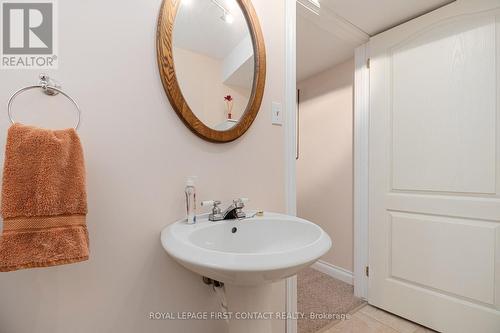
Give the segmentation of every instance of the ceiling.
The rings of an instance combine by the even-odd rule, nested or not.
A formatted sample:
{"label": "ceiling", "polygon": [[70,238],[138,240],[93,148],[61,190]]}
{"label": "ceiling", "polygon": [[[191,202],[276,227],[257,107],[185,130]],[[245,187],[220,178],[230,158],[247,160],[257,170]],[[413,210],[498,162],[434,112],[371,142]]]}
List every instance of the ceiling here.
{"label": "ceiling", "polygon": [[[254,71],[253,46],[246,19],[241,8],[236,0],[181,0],[181,6],[176,15],[173,32],[173,44],[175,48],[185,49],[220,61],[222,66],[221,79],[224,84],[250,89],[253,83]],[[233,21],[229,23],[223,19],[224,9],[233,16]]]}
{"label": "ceiling", "polygon": [[205,0],[183,0],[174,22],[173,41],[175,46],[190,50],[217,59],[223,59],[244,39],[250,34],[242,11],[235,0],[216,0],[233,15],[234,21],[230,25],[221,19],[223,12],[213,1]]}
{"label": "ceiling", "polygon": [[371,36],[381,32],[387,29],[440,7],[454,1],[448,0],[353,0],[321,0],[321,5],[326,6]]}
{"label": "ceiling", "polygon": [[451,0],[320,0],[319,16],[298,2],[307,3],[309,0],[298,0],[297,5],[297,80],[300,81],[319,73],[330,67],[341,63],[353,57],[355,48],[364,43],[372,36],[396,25],[454,1]]}

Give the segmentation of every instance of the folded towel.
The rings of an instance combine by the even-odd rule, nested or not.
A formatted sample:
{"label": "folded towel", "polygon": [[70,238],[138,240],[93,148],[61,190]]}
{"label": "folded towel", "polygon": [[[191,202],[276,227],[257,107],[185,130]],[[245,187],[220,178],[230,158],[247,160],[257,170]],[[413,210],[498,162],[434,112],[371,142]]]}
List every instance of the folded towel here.
{"label": "folded towel", "polygon": [[79,137],[74,129],[56,130],[47,130],[18,124],[14,124],[8,131],[4,166],[1,207],[1,212],[3,219],[3,230],[0,239],[0,271],[9,271],[28,268],[53,266],[87,260],[89,255],[86,221],[87,207],[85,181],[85,171],[83,153]]}

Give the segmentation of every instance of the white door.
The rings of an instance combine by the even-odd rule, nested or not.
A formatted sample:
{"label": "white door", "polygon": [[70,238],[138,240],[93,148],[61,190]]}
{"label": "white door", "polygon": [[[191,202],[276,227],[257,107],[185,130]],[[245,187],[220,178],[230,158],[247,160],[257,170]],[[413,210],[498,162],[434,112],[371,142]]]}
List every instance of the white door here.
{"label": "white door", "polygon": [[447,6],[372,38],[369,44],[370,60],[370,143],[369,248],[370,252],[369,303],[441,332],[500,333],[500,0],[460,0]]}

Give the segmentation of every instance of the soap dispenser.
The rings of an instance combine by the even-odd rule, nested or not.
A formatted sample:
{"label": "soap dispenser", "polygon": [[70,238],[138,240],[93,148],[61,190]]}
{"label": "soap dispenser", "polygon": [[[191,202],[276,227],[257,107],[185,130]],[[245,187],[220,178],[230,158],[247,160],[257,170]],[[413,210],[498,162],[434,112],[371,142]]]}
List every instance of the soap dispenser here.
{"label": "soap dispenser", "polygon": [[187,223],[190,224],[195,224],[196,222],[196,189],[194,183],[195,176],[192,176],[187,178],[186,182],[185,193],[186,199],[187,219]]}

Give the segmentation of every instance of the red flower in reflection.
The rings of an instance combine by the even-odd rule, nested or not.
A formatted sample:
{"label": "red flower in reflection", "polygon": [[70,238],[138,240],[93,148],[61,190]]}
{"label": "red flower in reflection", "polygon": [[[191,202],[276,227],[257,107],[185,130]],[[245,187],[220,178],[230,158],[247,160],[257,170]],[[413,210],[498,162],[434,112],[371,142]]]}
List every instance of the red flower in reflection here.
{"label": "red flower in reflection", "polygon": [[232,114],[231,114],[233,106],[233,99],[231,95],[228,95],[224,97],[225,105],[226,103],[227,113],[227,119],[232,119]]}

